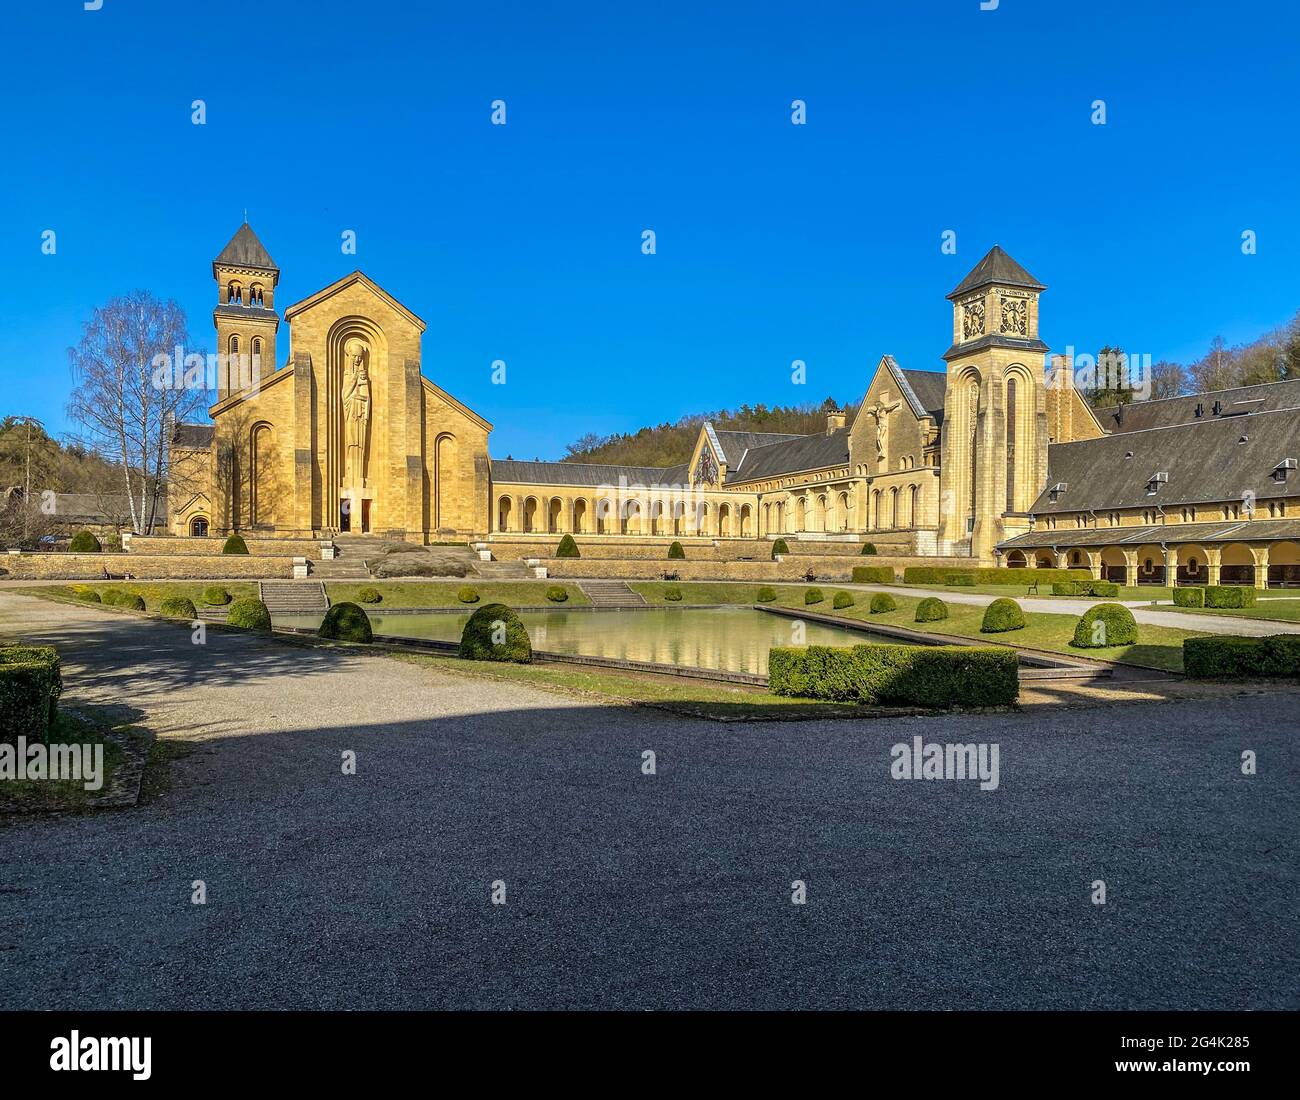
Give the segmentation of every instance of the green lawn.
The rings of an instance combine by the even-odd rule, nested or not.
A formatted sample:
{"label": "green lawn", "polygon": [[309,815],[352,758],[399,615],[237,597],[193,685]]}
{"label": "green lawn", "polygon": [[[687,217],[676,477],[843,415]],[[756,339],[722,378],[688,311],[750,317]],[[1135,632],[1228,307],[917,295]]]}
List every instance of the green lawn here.
{"label": "green lawn", "polygon": [[39,596],[77,603],[83,603],[75,595],[74,588],[92,588],[102,597],[108,589],[129,591],[138,594],[143,598],[148,611],[157,611],[162,600],[169,597],[184,597],[190,599],[198,609],[202,604],[202,594],[205,588],[215,585],[224,588],[235,599],[245,596],[257,597],[258,589],[255,582],[224,581],[203,583],[184,581],[161,581],[145,582],[123,581],[119,582],[91,582],[25,589],[22,594]]}
{"label": "green lawn", "polygon": [[[1046,582],[1039,585],[1038,597],[1027,594],[1027,584],[1003,585],[983,585],[965,586],[934,584],[911,584],[898,586],[903,588],[1003,596],[1019,599],[1052,598],[1051,583]],[[1121,586],[1117,596],[1100,598],[1086,596],[1054,597],[1078,599],[1132,601],[1170,600],[1172,596],[1169,586]]]}
{"label": "green lawn", "polygon": [[1194,614],[1203,614],[1256,619],[1290,621],[1300,621],[1300,598],[1260,597],[1257,603],[1254,607],[1236,609],[1179,607],[1171,605],[1159,607],[1155,610]]}
{"label": "green lawn", "polygon": [[[456,595],[463,586],[473,588],[480,596],[479,604],[498,602],[514,607],[589,606],[590,602],[575,582],[566,580],[485,582],[467,578],[453,581],[396,580],[390,581],[376,580],[364,582],[326,582],[326,590],[332,603],[347,602],[360,603],[359,594],[363,588],[373,587],[381,593],[382,599],[378,605],[365,605],[377,611],[388,609],[467,606],[460,603]],[[568,601],[554,605],[546,599],[546,589],[557,585],[565,588],[569,595]]]}
{"label": "green lawn", "polygon": [[[750,582],[687,582],[631,581],[628,586],[638,592],[652,605],[673,606],[673,602],[664,600],[664,592],[672,587],[681,591],[682,597],[681,604],[707,605],[748,605],[756,603],[758,591],[763,585]],[[773,584],[768,586],[774,588],[779,593],[787,593],[802,600],[802,592],[808,585]],[[826,585],[818,585],[826,591]]]}
{"label": "green lawn", "polygon": [[96,791],[85,790],[83,780],[13,779],[0,784],[0,803],[22,812],[73,811],[86,809],[111,786],[113,771],[122,760],[122,751],[116,743],[105,736],[105,727],[61,711],[49,736],[47,744],[79,744],[91,747],[100,744],[104,746],[102,784]]}

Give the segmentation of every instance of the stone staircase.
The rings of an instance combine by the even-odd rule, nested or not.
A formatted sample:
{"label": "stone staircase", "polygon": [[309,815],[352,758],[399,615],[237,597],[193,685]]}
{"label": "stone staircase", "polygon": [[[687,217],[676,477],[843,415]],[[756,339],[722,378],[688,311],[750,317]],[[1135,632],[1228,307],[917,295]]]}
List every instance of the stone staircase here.
{"label": "stone staircase", "polygon": [[533,579],[533,574],[521,558],[503,561],[483,561],[475,560],[472,566],[481,578],[494,580],[511,579]]}
{"label": "stone staircase", "polygon": [[367,558],[377,558],[381,555],[385,544],[384,540],[362,536],[334,536],[336,558],[329,560],[311,560],[311,574],[328,580],[361,581],[370,579],[371,574],[367,564]]}
{"label": "stone staircase", "polygon": [[281,614],[304,614],[323,613],[329,606],[323,583],[316,581],[261,581],[259,585],[259,596],[272,615]]}
{"label": "stone staircase", "polygon": [[647,606],[643,596],[633,590],[623,580],[584,580],[578,582],[578,587],[590,600],[593,607],[636,607]]}

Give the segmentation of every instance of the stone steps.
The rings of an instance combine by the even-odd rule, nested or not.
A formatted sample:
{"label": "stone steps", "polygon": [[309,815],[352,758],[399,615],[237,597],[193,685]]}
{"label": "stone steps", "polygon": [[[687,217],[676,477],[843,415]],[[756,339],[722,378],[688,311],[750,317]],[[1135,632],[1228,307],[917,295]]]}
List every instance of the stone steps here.
{"label": "stone steps", "polygon": [[259,583],[259,596],[272,614],[301,614],[322,613],[329,607],[323,583],[316,581],[263,581]]}
{"label": "stone steps", "polygon": [[516,559],[505,561],[475,561],[471,564],[482,579],[529,579],[533,577],[532,571],[527,567],[522,559]]}
{"label": "stone steps", "polygon": [[621,580],[584,580],[577,582],[578,586],[595,607],[636,607],[647,606],[644,597],[630,588],[627,583]]}

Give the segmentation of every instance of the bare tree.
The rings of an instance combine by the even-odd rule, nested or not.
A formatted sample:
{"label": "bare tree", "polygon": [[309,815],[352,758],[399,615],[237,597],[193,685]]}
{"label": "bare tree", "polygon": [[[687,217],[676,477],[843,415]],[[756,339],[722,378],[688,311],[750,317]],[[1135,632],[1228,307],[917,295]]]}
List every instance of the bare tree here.
{"label": "bare tree", "polygon": [[84,326],[79,346],[68,349],[75,385],[68,407],[69,417],[83,429],[87,444],[117,465],[133,532],[148,533],[165,518],[158,515],[160,500],[165,491],[170,437],[175,424],[206,406],[209,395],[206,390],[181,386],[180,370],[157,371],[155,357],[164,356],[171,365],[177,350],[187,344],[187,319],[176,301],[161,302],[145,291],[136,291],[96,309]]}

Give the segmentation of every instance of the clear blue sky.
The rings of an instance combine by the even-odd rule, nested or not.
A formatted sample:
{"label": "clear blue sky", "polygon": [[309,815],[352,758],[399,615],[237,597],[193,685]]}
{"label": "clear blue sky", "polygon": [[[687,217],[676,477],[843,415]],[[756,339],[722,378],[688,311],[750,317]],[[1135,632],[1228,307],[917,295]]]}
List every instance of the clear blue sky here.
{"label": "clear blue sky", "polygon": [[[30,413],[66,429],[67,349],[94,305],[140,286],[185,306],[196,347],[212,348],[210,261],[239,225],[244,212],[282,269],[278,304],[289,305],[358,266],[427,321],[423,372],[494,422],[493,456],[558,457],[569,440],[741,403],[857,398],[882,352],[910,368],[939,368],[951,334],[947,291],[996,242],[1047,284],[1041,334],[1055,350],[1113,344],[1158,358],[1195,359],[1217,333],[1235,343],[1289,318],[1300,305],[1299,17],[1291,3],[1004,0],[988,13],[974,0],[834,3],[447,3],[107,0],[92,13],[75,0],[9,6],[3,69],[5,154],[0,227],[9,286],[0,299],[0,414]],[[491,100],[507,101],[508,125],[489,125]],[[790,102],[807,101],[808,125],[790,125]],[[789,382],[794,358],[808,363],[807,387]],[[1241,255],[1242,230],[1258,232],[1258,255]],[[658,233],[658,255],[640,254],[644,228]],[[208,124],[192,126],[190,102],[205,99]],[[57,255],[40,254],[42,230],[57,231]],[[958,255],[940,254],[943,230],[957,231]],[[357,256],[340,253],[344,229],[357,231]],[[1091,102],[1106,100],[1107,125],[1091,124]],[[490,383],[494,359],[507,361],[507,385]]]}

